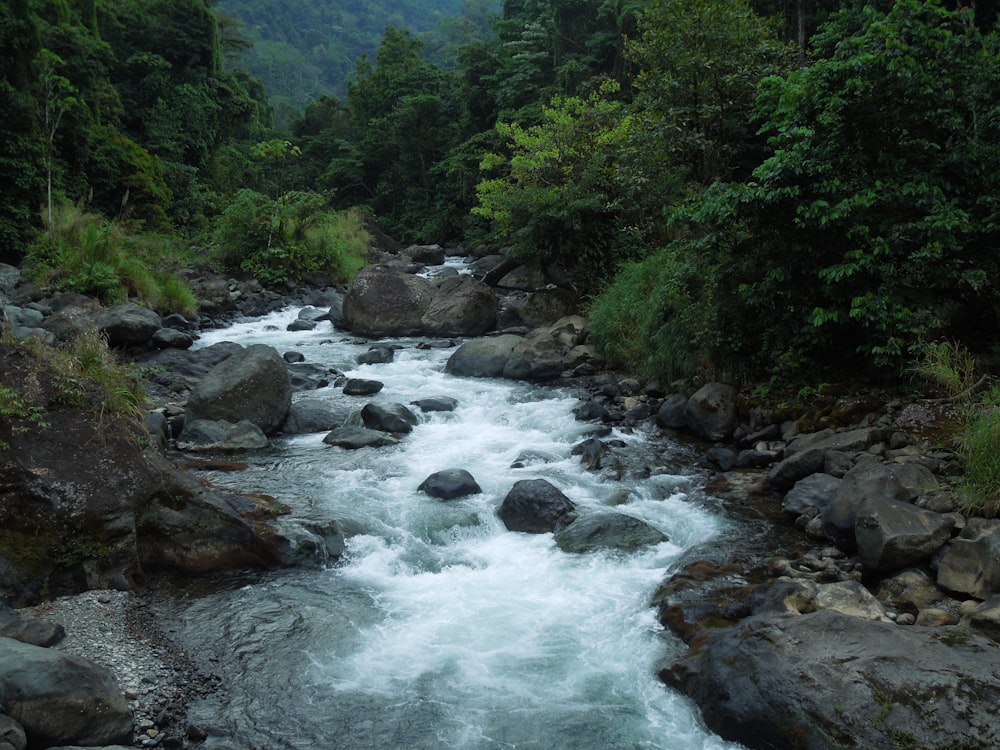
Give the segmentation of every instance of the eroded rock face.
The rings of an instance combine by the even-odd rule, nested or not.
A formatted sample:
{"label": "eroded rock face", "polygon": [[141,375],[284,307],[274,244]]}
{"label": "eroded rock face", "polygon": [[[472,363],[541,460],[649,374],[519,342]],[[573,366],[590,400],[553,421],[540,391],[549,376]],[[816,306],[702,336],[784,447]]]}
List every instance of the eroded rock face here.
{"label": "eroded rock face", "polygon": [[1000,697],[1000,649],[994,642],[960,629],[911,627],[869,621],[829,610],[802,615],[760,615],[747,618],[731,628],[705,631],[701,645],[663,675],[665,679],[695,699],[708,726],[726,739],[760,750],[794,750],[800,748],[895,748],[904,740],[926,747],[1000,747],[1000,724],[996,723],[995,708]]}
{"label": "eroded rock face", "polygon": [[22,643],[8,638],[0,638],[0,709],[22,726],[31,747],[50,747],[62,745],[101,746],[122,743],[132,744],[133,717],[119,685],[109,669],[64,652]]}
{"label": "eroded rock face", "polygon": [[235,423],[246,420],[256,425],[267,435],[275,434],[284,420],[291,405],[291,386],[286,363],[274,348],[266,345],[256,344],[245,348],[220,362],[193,388],[188,400],[187,420],[223,420]]}

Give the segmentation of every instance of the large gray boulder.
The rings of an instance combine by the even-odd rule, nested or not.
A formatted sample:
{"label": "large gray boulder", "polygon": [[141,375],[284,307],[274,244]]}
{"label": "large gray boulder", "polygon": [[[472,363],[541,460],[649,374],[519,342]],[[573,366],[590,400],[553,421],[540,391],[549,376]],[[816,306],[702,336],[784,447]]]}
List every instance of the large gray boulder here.
{"label": "large gray boulder", "polygon": [[323,438],[323,443],[350,450],[354,450],[366,447],[381,447],[394,445],[400,441],[391,435],[385,432],[364,427],[352,426],[345,426],[332,431]]}
{"label": "large gray boulder", "polygon": [[0,638],[0,712],[12,718],[23,727],[30,747],[49,747],[61,745],[98,746],[132,742],[133,717],[119,684],[110,670],[73,655],[56,650],[27,644],[8,638]]}
{"label": "large gray boulder", "polygon": [[785,496],[782,501],[783,512],[799,515],[804,513],[811,508],[822,510],[832,501],[842,480],[824,473],[816,473],[799,480]]}
{"label": "large gray boulder", "polygon": [[930,559],[948,540],[955,525],[955,519],[951,516],[921,509],[909,503],[887,498],[874,497],[865,499],[859,507],[856,516],[855,529],[858,557],[868,570],[883,572],[896,571]]}
{"label": "large gray boulder", "polygon": [[446,364],[446,372],[455,375],[477,377],[501,377],[515,347],[523,341],[523,337],[511,333],[497,336],[473,339],[465,342],[451,355]]}
{"label": "large gray boulder", "polygon": [[343,304],[343,315],[346,326],[354,333],[367,336],[415,335],[423,332],[423,317],[435,296],[435,289],[432,281],[383,266],[371,266],[358,272],[348,288]]}
{"label": "large gray boulder", "polygon": [[493,329],[496,323],[497,305],[497,296],[492,288],[468,275],[462,275],[442,279],[437,285],[435,294],[423,315],[421,321],[424,335],[437,336],[480,336]]}
{"label": "large gray boulder", "polygon": [[708,383],[695,392],[688,400],[685,406],[685,417],[687,426],[699,436],[706,440],[713,441],[725,440],[731,437],[738,423],[737,397],[738,393],[736,388],[730,385],[719,383]]}
{"label": "large gray boulder", "polygon": [[533,335],[525,338],[514,346],[502,372],[503,378],[538,381],[550,380],[560,376],[565,367],[564,358],[568,350],[559,340],[548,335]]}
{"label": "large gray boulder", "polygon": [[902,747],[969,748],[1000,747],[1000,729],[995,712],[1000,696],[1000,648],[993,642],[960,629],[903,626],[868,621],[827,609],[804,615],[761,615],[747,618],[731,628],[704,629],[696,647],[662,676],[695,700],[707,725],[725,739],[741,743],[752,750],[829,750],[852,747],[889,750]]}
{"label": "large gray boulder", "polygon": [[344,424],[351,409],[348,405],[337,404],[320,398],[306,398],[293,402],[282,426],[281,430],[285,435],[304,434],[329,431]]}
{"label": "large gray boulder", "polygon": [[966,527],[958,537],[950,541],[939,560],[937,575],[937,584],[949,591],[984,599],[1000,594],[1000,520],[970,519]]}
{"label": "large gray boulder", "polygon": [[579,553],[603,549],[614,549],[624,551],[634,551],[648,545],[668,541],[668,536],[641,520],[625,514],[612,511],[601,511],[582,515],[555,533],[554,539],[558,547],[565,552]]}
{"label": "large gray boulder", "polygon": [[772,466],[768,473],[768,482],[771,487],[779,491],[788,489],[807,477],[823,471],[825,464],[825,452],[820,448],[807,448],[785,458]]}
{"label": "large gray boulder", "polygon": [[161,327],[160,316],[152,310],[133,303],[125,303],[107,309],[97,317],[97,330],[107,337],[109,345],[116,347],[141,346],[146,344]]}
{"label": "large gray boulder", "polygon": [[555,531],[570,523],[576,516],[575,506],[569,498],[547,480],[540,479],[518,481],[507,494],[498,510],[498,514],[508,530],[532,533],[545,533]]}
{"label": "large gray boulder", "polygon": [[[821,515],[823,533],[839,548],[846,552],[854,552],[857,545],[855,530],[857,510],[865,500],[876,498],[909,501],[914,495],[903,483],[897,473],[897,467],[870,460],[857,465],[844,475],[832,502],[823,508]],[[808,449],[805,453],[822,449]]]}
{"label": "large gray boulder", "polygon": [[267,345],[255,344],[237,352],[214,367],[192,390],[188,398],[187,415],[188,420],[224,420],[232,422],[249,421],[256,425],[267,435],[275,434],[284,420],[291,405],[291,388],[287,366],[277,350]]}

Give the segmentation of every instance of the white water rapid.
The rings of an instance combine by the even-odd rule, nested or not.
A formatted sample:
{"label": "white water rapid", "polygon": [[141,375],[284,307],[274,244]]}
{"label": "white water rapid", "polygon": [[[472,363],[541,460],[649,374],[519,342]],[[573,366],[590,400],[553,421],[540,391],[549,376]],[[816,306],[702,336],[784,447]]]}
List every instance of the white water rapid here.
{"label": "white water rapid", "polygon": [[[315,748],[456,750],[661,748],[665,750],[733,750],[703,727],[691,703],[659,682],[655,670],[681,647],[660,628],[649,599],[668,568],[684,550],[718,536],[725,521],[685,495],[691,478],[668,472],[614,481],[586,471],[569,451],[593,429],[571,415],[577,400],[566,391],[509,381],[457,378],[443,372],[452,348],[416,348],[421,339],[401,339],[393,363],[358,366],[355,357],[369,347],[324,323],[315,332],[286,332],[296,309],[204,334],[198,346],[224,341],[263,343],[386,385],[375,397],[355,398],[358,410],[368,401],[404,403],[437,395],[458,399],[456,411],[419,414],[420,424],[395,447],[349,451],[323,444],[324,433],[275,439],[271,448],[248,456],[250,469],[238,473],[204,472],[214,482],[274,496],[294,509],[286,522],[336,520],[348,533],[344,559],[324,570],[291,570],[177,588],[172,605],[175,635],[216,666],[222,689],[193,705],[191,719],[209,735],[205,748]],[[569,554],[557,549],[552,536],[507,532],[495,511],[516,480],[546,478],[584,509],[623,502],[616,509],[648,522],[668,535],[671,541],[631,554],[616,552]],[[467,468],[482,488],[481,494],[445,503],[416,490],[428,474],[448,468]],[[619,451],[644,451],[671,466],[670,449],[641,434],[614,434],[629,445]],[[348,399],[333,386],[295,397]],[[510,468],[520,457],[526,467]]]}

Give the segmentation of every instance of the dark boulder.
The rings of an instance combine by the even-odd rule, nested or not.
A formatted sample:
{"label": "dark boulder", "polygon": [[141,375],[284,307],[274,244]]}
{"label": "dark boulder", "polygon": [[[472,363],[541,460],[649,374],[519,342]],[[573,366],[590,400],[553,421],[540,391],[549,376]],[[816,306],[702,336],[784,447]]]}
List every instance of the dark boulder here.
{"label": "dark boulder", "polygon": [[512,334],[504,334],[498,336],[472,339],[462,344],[449,358],[446,365],[446,372],[455,375],[477,377],[501,377],[515,347],[522,342],[523,337]]}
{"label": "dark boulder", "polygon": [[416,400],[409,403],[415,406],[423,412],[450,412],[455,410],[458,405],[458,400],[452,397],[444,396],[430,397]]}
{"label": "dark boulder", "polygon": [[303,434],[330,431],[343,424],[346,420],[350,408],[344,405],[339,405],[323,399],[313,398],[307,398],[294,401],[291,406],[281,429],[284,434]]}
{"label": "dark boulder", "polygon": [[994,712],[1000,695],[1000,650],[996,643],[959,629],[899,625],[868,621],[827,609],[803,615],[763,615],[750,617],[729,628],[703,630],[697,646],[662,676],[695,700],[709,729],[752,750],[929,747],[1000,747],[1000,728]]}
{"label": "dark boulder", "polygon": [[507,494],[497,512],[508,530],[532,533],[544,533],[556,531],[572,521],[576,516],[574,503],[556,487],[545,479],[519,480]]}
{"label": "dark boulder", "polygon": [[733,386],[720,383],[708,383],[693,394],[688,400],[685,406],[685,419],[687,426],[699,436],[710,441],[726,440],[731,437],[738,423],[737,396],[737,389]]}
{"label": "dark boulder", "polygon": [[266,435],[258,426],[247,420],[232,422],[221,420],[187,419],[183,430],[176,440],[178,450],[194,452],[221,452],[250,450],[264,448],[269,444]]}
{"label": "dark boulder", "polygon": [[109,345],[116,347],[144,346],[161,327],[160,316],[148,308],[132,303],[125,303],[106,309],[97,316],[97,330],[107,337]]}
{"label": "dark boulder", "polygon": [[668,536],[641,520],[625,514],[612,511],[602,511],[582,515],[556,532],[554,539],[558,547],[566,552],[578,553],[604,549],[613,549],[623,551],[634,551],[648,545],[668,541]]}
{"label": "dark boulder", "polygon": [[236,353],[213,368],[191,391],[188,401],[188,420],[223,420],[233,422],[250,421],[268,435],[275,433],[284,420],[291,403],[291,387],[287,366],[275,348],[256,343]]}
{"label": "dark boulder", "polygon": [[449,500],[481,493],[481,488],[470,473],[463,469],[448,469],[431,474],[418,486],[418,490],[424,492],[432,497]]}
{"label": "dark boulder", "polygon": [[887,498],[873,497],[864,500],[858,508],[856,516],[855,529],[858,557],[868,570],[883,572],[896,571],[929,560],[948,540],[955,525],[954,517],[918,508],[912,504]]}
{"label": "dark boulder", "polygon": [[379,381],[357,378],[350,378],[344,383],[343,390],[344,394],[350,396],[362,396],[373,395],[381,391],[385,384]]}
{"label": "dark boulder", "polygon": [[333,430],[323,438],[323,442],[330,445],[350,450],[359,449],[365,447],[381,447],[395,445],[399,440],[385,432],[363,427],[347,426]]}
{"label": "dark boulder", "polygon": [[491,287],[467,274],[445,278],[437,283],[434,297],[422,317],[422,331],[424,335],[437,336],[480,336],[493,329],[496,323],[497,307],[497,296]]}
{"label": "dark boulder", "polygon": [[418,422],[417,417],[405,405],[397,403],[381,404],[368,403],[361,409],[361,416],[366,428],[391,433],[409,433]]}
{"label": "dark boulder", "polygon": [[345,296],[343,307],[344,320],[349,329],[356,334],[368,336],[413,335],[422,333],[422,319],[435,295],[434,284],[426,279],[382,266],[371,266],[360,271],[352,281]]}
{"label": "dark boulder", "polygon": [[392,346],[384,345],[375,345],[365,352],[356,357],[357,364],[381,364],[393,362],[395,350]]}
{"label": "dark boulder", "polygon": [[62,745],[100,746],[132,742],[133,716],[116,679],[109,669],[65,652],[23,643],[9,638],[0,638],[0,706],[3,712],[23,727],[30,747],[45,748]]}

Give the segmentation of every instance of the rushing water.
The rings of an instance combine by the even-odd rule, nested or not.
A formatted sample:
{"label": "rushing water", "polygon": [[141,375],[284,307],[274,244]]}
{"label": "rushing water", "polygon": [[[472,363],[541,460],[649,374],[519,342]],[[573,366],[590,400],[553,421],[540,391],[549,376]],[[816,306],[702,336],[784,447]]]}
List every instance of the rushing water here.
{"label": "rushing water", "polygon": [[[725,521],[685,495],[689,480],[675,471],[654,471],[652,477],[608,481],[584,469],[570,452],[591,427],[573,419],[575,400],[568,392],[509,381],[457,378],[443,373],[451,348],[418,348],[419,340],[402,340],[392,364],[357,366],[355,357],[368,347],[323,323],[320,331],[289,333],[285,329],[297,311],[291,310],[205,335],[199,346],[223,340],[269,344],[352,374],[385,382],[378,396],[356,399],[357,409],[369,401],[406,403],[430,396],[453,396],[460,404],[454,412],[422,414],[420,424],[395,447],[349,451],[323,444],[321,434],[276,439],[270,449],[249,456],[250,468],[237,474],[205,473],[214,482],[273,495],[294,509],[284,523],[336,519],[349,534],[344,559],[327,569],[283,571],[177,588],[167,600],[175,634],[223,679],[221,691],[192,705],[191,721],[208,732],[207,748],[490,749],[494,748],[719,750],[734,747],[706,731],[688,700],[666,688],[654,674],[659,663],[678,652],[678,643],[663,634],[648,600],[668,567],[684,550],[719,536]],[[584,509],[627,501],[618,508],[663,530],[671,540],[638,553],[566,554],[555,547],[552,536],[507,532],[495,510],[517,479],[546,478]],[[431,498],[415,489],[430,473],[449,468],[469,469],[483,493],[447,503]],[[662,467],[678,464],[674,450],[640,434],[615,435]],[[296,396],[347,400],[337,387]]]}

